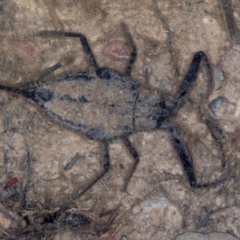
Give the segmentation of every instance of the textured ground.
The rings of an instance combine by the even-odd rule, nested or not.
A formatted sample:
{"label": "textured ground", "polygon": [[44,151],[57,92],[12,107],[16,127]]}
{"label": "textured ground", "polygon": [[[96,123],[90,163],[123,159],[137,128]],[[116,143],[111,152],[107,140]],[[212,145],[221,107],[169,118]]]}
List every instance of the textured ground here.
{"label": "textured ground", "polygon": [[[37,32],[45,30],[63,30],[83,33],[88,39],[100,66],[107,66],[123,72],[131,49],[121,27],[123,22],[127,25],[138,51],[138,57],[130,77],[138,83],[149,86],[170,98],[174,96],[195,52],[205,51],[214,67],[214,78],[215,86],[209,99],[204,98],[207,86],[206,82],[207,75],[203,68],[199,76],[197,84],[189,96],[184,106],[173,120],[179,126],[184,140],[192,156],[198,182],[209,182],[231,173],[228,181],[213,188],[201,189],[191,189],[179,161],[170,142],[168,133],[162,130],[136,133],[129,138],[140,155],[140,162],[126,191],[122,191],[124,180],[133,161],[120,139],[110,144],[111,169],[96,185],[79,199],[75,200],[67,214],[72,220],[75,213],[79,217],[74,221],[84,220],[81,214],[90,221],[84,225],[67,224],[66,218],[58,219],[57,223],[41,225],[45,216],[58,210],[61,205],[72,200],[71,196],[89,183],[101,170],[101,158],[99,144],[76,132],[71,131],[51,120],[39,109],[22,97],[1,91],[0,96],[0,193],[1,200],[0,211],[1,239],[109,239],[113,240],[178,239],[240,239],[240,167],[239,163],[240,135],[240,80],[238,66],[240,62],[240,47],[237,36],[230,37],[218,0],[151,1],[147,0],[132,1],[126,0],[85,0],[77,1],[71,0],[53,1],[1,0],[0,5],[0,85],[14,86],[38,79],[43,71],[57,63],[62,63],[62,67],[45,78],[50,79],[67,72],[80,71],[92,72],[78,39],[50,37],[38,37]],[[226,169],[222,169],[218,149],[203,121],[204,117],[214,119],[224,132],[222,140],[227,163]],[[238,1],[233,1],[234,15],[237,28],[240,24],[240,10]],[[111,55],[111,43],[118,43],[121,51]],[[67,171],[66,167],[76,156],[80,159]],[[14,177],[18,182],[4,190],[7,183],[14,183]],[[208,105],[211,101],[214,105],[211,112]]]}

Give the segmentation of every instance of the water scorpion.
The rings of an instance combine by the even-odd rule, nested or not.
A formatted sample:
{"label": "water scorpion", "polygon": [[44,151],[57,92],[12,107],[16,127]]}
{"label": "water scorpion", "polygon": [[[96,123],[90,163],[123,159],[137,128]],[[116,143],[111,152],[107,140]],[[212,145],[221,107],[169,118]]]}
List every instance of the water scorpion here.
{"label": "water scorpion", "polygon": [[[189,153],[181,137],[180,131],[171,119],[183,105],[186,97],[193,87],[198,75],[201,63],[203,61],[211,72],[211,66],[206,54],[202,51],[195,53],[188,70],[176,94],[175,101],[171,102],[163,98],[158,92],[139,84],[130,77],[132,68],[137,56],[137,50],[131,35],[127,30],[128,40],[132,47],[131,55],[124,73],[115,70],[107,67],[100,67],[96,60],[86,37],[82,33],[66,32],[44,31],[37,34],[43,37],[49,36],[58,37],[62,37],[79,38],[83,49],[89,62],[95,73],[91,74],[87,72],[74,72],[62,75],[48,82],[32,86],[28,84],[20,87],[13,87],[0,85],[0,89],[16,94],[22,95],[34,103],[53,120],[60,123],[66,127],[83,134],[90,139],[98,141],[102,152],[103,169],[100,174],[93,179],[87,186],[75,195],[72,199],[76,199],[80,197],[108,172],[110,167],[109,144],[114,140],[120,138],[133,158],[134,162],[125,180],[124,188],[125,190],[139,162],[139,155],[135,148],[129,139],[130,134],[140,131],[150,131],[164,128],[169,131],[171,138],[172,144],[181,162],[184,171],[191,187],[195,188],[215,186],[217,184],[222,182],[226,178],[222,178],[214,182],[206,183],[197,183],[191,158]],[[214,123],[209,120],[205,122],[214,137]],[[123,28],[128,29],[124,23]]]}

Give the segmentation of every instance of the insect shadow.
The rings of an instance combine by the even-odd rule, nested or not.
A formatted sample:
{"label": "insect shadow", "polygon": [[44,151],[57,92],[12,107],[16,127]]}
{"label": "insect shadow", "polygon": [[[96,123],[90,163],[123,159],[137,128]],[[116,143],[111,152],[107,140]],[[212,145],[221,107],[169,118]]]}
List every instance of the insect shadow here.
{"label": "insect shadow", "polygon": [[[181,137],[180,131],[171,119],[183,105],[187,95],[194,85],[200,68],[201,62],[205,62],[208,69],[211,73],[211,67],[208,59],[205,53],[201,51],[194,54],[192,61],[186,74],[179,88],[174,102],[167,101],[157,93],[139,84],[130,78],[131,71],[137,56],[137,49],[125,24],[122,24],[132,48],[130,58],[124,73],[105,67],[99,66],[89,45],[87,38],[82,33],[46,31],[40,32],[39,35],[43,37],[49,36],[57,37],[62,36],[66,37],[79,38],[84,51],[92,68],[96,72],[92,74],[85,72],[74,72],[62,75],[51,81],[44,83],[38,83],[36,87],[28,83],[20,87],[13,87],[0,85],[0,89],[16,94],[22,95],[33,102],[43,110],[50,118],[68,128],[82,133],[89,138],[93,140],[98,141],[102,151],[103,169],[100,174],[93,179],[84,189],[77,193],[72,198],[73,200],[80,197],[108,172],[110,167],[109,144],[115,139],[120,138],[133,158],[134,162],[125,180],[124,187],[125,190],[139,162],[139,155],[129,139],[130,134],[140,131],[145,131],[163,129],[167,129],[171,136],[172,144],[178,156],[191,187],[195,188],[210,187],[222,182],[227,178],[222,178],[214,182],[206,183],[197,183],[191,158],[189,153]],[[206,124],[215,139],[219,144],[219,149],[222,150],[222,146],[217,139],[217,133],[219,129],[213,121],[205,120]],[[222,165],[225,166],[224,155],[222,158]]]}

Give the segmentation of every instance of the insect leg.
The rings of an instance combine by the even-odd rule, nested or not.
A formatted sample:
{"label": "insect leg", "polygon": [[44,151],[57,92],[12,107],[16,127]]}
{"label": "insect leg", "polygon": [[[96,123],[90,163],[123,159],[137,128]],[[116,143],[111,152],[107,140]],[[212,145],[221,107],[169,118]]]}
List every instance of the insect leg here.
{"label": "insect leg", "polygon": [[195,53],[192,61],[189,68],[187,73],[184,78],[182,83],[179,88],[177,94],[177,98],[178,104],[177,102],[178,109],[182,105],[186,95],[193,87],[195,82],[196,82],[197,77],[200,66],[202,60],[204,60],[206,65],[206,68],[208,72],[209,77],[208,78],[210,87],[208,89],[207,96],[209,96],[213,88],[213,84],[214,84],[212,77],[212,75],[211,66],[206,54],[204,52],[200,51],[200,52]]}
{"label": "insect leg", "polygon": [[23,209],[26,208],[26,199],[27,191],[29,186],[30,176],[31,175],[30,166],[31,158],[30,153],[31,152],[27,151],[27,155],[25,161],[25,166],[24,181],[23,179],[21,189],[20,196],[21,206]]}
{"label": "insect leg", "polygon": [[196,178],[194,172],[194,170],[190,155],[181,138],[181,136],[179,131],[171,122],[168,129],[171,135],[172,144],[181,162],[185,173],[187,177],[191,187],[196,187]]}
{"label": "insect leg", "polygon": [[85,189],[75,194],[72,198],[72,200],[75,200],[80,197],[87,191],[99,180],[107,173],[110,167],[109,150],[109,145],[107,141],[102,141],[100,144],[102,150],[103,164],[103,171],[89,184],[88,185]]}
{"label": "insect leg", "polygon": [[170,27],[167,21],[161,11],[158,7],[157,0],[153,0],[152,4],[157,16],[161,23],[165,33],[167,37],[167,41],[166,42],[168,46],[169,52],[171,56],[171,62],[173,63],[173,67],[175,72],[174,77],[177,78],[179,77],[179,72],[175,56],[174,57],[173,42],[174,35],[173,33],[170,29]]}
{"label": "insect leg", "polygon": [[62,67],[62,64],[60,63],[58,63],[46,69],[42,72],[40,74],[38,77],[32,80],[22,84],[23,85],[19,85],[18,88],[21,89],[27,88],[40,86],[44,84],[50,80],[48,79],[44,79],[45,77],[61,67]]}
{"label": "insect leg", "polygon": [[87,56],[89,61],[90,65],[96,69],[100,68],[99,67],[91,49],[88,43],[88,41],[86,37],[82,34],[80,33],[70,32],[66,32],[48,31],[42,31],[40,32],[39,32],[38,36],[45,37],[51,36],[62,37],[60,36],[69,37],[74,37],[79,38],[82,45],[83,49]]}
{"label": "insect leg", "polygon": [[54,65],[42,72],[38,78],[25,83],[17,86],[18,87],[12,87],[8,86],[0,85],[0,90],[4,90],[10,92],[21,93],[19,92],[23,89],[26,89],[32,87],[34,87],[42,85],[48,81],[49,80],[44,80],[43,78],[48,75],[62,66],[60,63],[58,63]]}
{"label": "insect leg", "polygon": [[187,149],[182,140],[180,132],[176,126],[172,123],[168,121],[165,125],[165,128],[167,128],[171,135],[172,143],[175,150],[182,164],[185,173],[187,177],[191,187],[197,188],[208,187],[213,187],[219,184],[224,182],[230,178],[232,177],[232,173],[230,173],[224,177],[220,179],[213,182],[207,183],[197,184],[196,179],[192,162],[191,157]]}
{"label": "insect leg", "polygon": [[123,185],[123,190],[125,191],[132,176],[139,162],[139,156],[136,150],[132,145],[128,138],[126,137],[124,137],[122,138],[123,142],[128,150],[132,156],[134,160],[134,163],[130,171],[130,172],[125,180],[124,187]]}
{"label": "insect leg", "polygon": [[126,68],[125,73],[128,76],[130,76],[132,68],[135,62],[137,55],[137,50],[131,35],[129,32],[127,27],[126,24],[122,23],[122,27],[129,42],[132,48],[132,50],[128,64]]}
{"label": "insect leg", "polygon": [[213,122],[207,119],[204,120],[204,121],[206,125],[210,131],[213,137],[216,142],[221,153],[221,159],[222,167],[224,168],[226,165],[225,157],[224,155],[223,146],[221,140],[220,140],[223,134],[223,131]]}

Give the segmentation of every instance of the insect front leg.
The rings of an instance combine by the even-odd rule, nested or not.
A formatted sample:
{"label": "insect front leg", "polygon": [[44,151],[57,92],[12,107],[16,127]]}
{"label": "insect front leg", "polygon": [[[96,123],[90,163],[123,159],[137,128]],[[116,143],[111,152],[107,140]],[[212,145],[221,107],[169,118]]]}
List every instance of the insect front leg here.
{"label": "insect front leg", "polygon": [[181,134],[177,127],[171,122],[170,121],[166,121],[163,126],[168,130],[171,136],[171,138],[172,144],[182,164],[183,168],[184,171],[188,179],[190,186],[196,188],[209,187],[213,187],[219,184],[224,182],[233,176],[231,175],[233,174],[228,174],[224,177],[217,180],[213,182],[207,183],[197,183],[196,177],[195,175],[191,157],[181,137]]}
{"label": "insect front leg", "polygon": [[42,72],[41,72],[39,76],[33,80],[27,82],[22,84],[15,87],[6,86],[2,85],[0,85],[0,90],[4,90],[10,92],[20,93],[21,90],[24,89],[32,87],[34,87],[42,85],[47,82],[49,81],[44,79],[44,77],[45,77],[53,72],[62,66],[61,63],[58,63],[46,69]]}
{"label": "insect front leg", "polygon": [[200,52],[195,53],[189,68],[178,90],[177,95],[177,109],[181,107],[183,104],[187,94],[191,91],[197,79],[197,77],[200,67],[201,62],[204,61],[206,66],[207,71],[209,76],[208,78],[209,84],[207,95],[206,97],[207,97],[211,94],[213,87],[214,81],[213,83],[212,74],[211,65],[206,54],[204,52],[200,51]]}
{"label": "insect front leg", "polygon": [[40,73],[38,77],[19,86],[18,88],[20,88],[20,89],[33,87],[40,86],[50,81],[47,79],[46,81],[44,78],[52,73],[61,67],[62,67],[62,62],[61,64],[60,62],[46,69]]}
{"label": "insect front leg", "polygon": [[137,50],[131,35],[127,28],[126,24],[123,23],[122,26],[123,29],[127,38],[128,38],[128,40],[132,48],[132,50],[129,61],[126,68],[125,73],[126,76],[130,76],[132,69],[133,66],[136,60],[137,54]]}
{"label": "insect front leg", "polygon": [[[74,32],[67,32],[49,31],[42,31],[38,33],[38,36],[43,37],[72,37],[79,38],[82,45],[84,51],[86,55],[91,66],[97,71],[99,68],[99,66],[97,62],[91,49],[87,39],[83,34]],[[126,76],[130,76],[132,68],[136,60],[137,54],[137,50],[131,35],[128,30],[127,26],[123,23],[122,26],[124,32],[132,48],[132,49],[128,63],[126,68],[125,73]]]}

